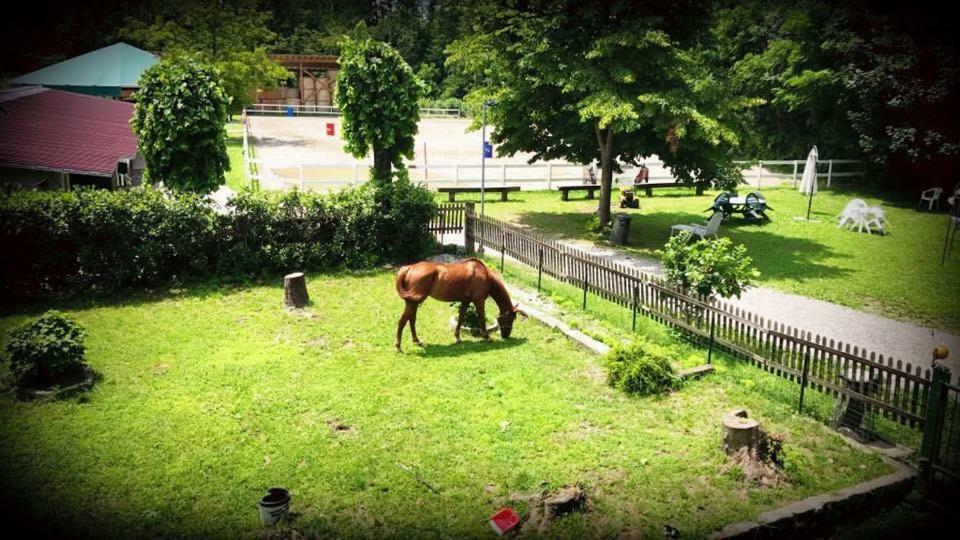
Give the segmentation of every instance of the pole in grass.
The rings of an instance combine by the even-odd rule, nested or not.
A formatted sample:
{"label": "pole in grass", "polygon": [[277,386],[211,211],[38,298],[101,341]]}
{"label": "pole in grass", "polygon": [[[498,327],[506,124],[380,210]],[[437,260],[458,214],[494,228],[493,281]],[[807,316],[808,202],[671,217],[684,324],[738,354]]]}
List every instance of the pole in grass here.
{"label": "pole in grass", "polygon": [[505,243],[506,235],[505,230],[501,230],[501,251],[500,249],[501,255],[501,274],[505,273],[504,272]]}
{"label": "pole in grass", "polygon": [[712,353],[714,348],[715,332],[715,318],[711,313],[710,318],[710,339],[709,343],[708,352],[707,364],[711,364],[712,357]]}
{"label": "pole in grass", "polygon": [[543,249],[541,246],[539,249],[538,276],[538,295],[541,291],[542,276],[543,266]]}
{"label": "pole in grass", "polygon": [[636,332],[636,326],[638,305],[639,287],[635,284],[633,288],[632,318],[632,331]]}
{"label": "pole in grass", "polygon": [[803,358],[802,376],[798,409],[798,414],[802,414],[803,404],[804,399],[805,389],[807,385],[808,378],[809,362],[809,355],[805,354]]}
{"label": "pole in grass", "polygon": [[584,274],[583,283],[583,301],[582,305],[583,310],[586,310],[587,304],[587,300],[588,280],[586,274]]}
{"label": "pole in grass", "polygon": [[492,145],[486,140],[486,113],[487,107],[495,104],[495,100],[484,100],[482,104],[482,149],[481,172],[481,217],[485,216],[485,160],[492,157]]}

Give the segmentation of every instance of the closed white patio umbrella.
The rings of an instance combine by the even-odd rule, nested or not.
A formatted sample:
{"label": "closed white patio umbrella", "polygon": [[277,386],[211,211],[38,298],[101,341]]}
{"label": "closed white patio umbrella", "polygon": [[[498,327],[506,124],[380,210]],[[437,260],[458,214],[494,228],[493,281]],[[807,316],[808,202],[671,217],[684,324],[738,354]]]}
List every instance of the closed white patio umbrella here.
{"label": "closed white patio umbrella", "polygon": [[809,196],[808,209],[806,219],[809,220],[812,203],[812,197],[817,191],[817,177],[818,149],[814,145],[807,158],[804,168],[803,176],[799,185],[799,192]]}

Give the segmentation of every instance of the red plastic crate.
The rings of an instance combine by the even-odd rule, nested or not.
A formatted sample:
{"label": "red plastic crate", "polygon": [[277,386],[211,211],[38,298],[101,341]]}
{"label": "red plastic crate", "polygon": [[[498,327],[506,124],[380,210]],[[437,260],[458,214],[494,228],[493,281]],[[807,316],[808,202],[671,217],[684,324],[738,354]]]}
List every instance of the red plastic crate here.
{"label": "red plastic crate", "polygon": [[491,517],[489,521],[490,525],[497,534],[501,536],[514,529],[519,524],[520,520],[520,516],[510,508],[503,508]]}

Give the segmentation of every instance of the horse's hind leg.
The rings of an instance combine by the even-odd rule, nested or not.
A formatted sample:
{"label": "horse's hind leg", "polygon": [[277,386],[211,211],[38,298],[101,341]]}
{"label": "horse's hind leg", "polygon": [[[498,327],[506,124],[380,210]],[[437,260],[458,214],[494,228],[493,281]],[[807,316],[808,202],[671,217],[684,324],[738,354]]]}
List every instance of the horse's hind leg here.
{"label": "horse's hind leg", "polygon": [[462,324],[468,308],[469,302],[461,302],[456,326],[454,331],[454,335],[456,343],[461,343],[460,333]]}
{"label": "horse's hind leg", "polygon": [[416,318],[419,304],[411,301],[407,301],[407,306],[405,310],[405,314],[409,312],[408,318],[410,323],[411,332],[413,343],[418,346],[423,346],[422,342],[418,338],[416,332]]}
{"label": "horse's hind leg", "polygon": [[414,344],[417,345],[421,344],[416,336],[415,323],[418,303],[407,300],[404,311],[398,323],[397,335],[395,344],[397,352],[401,351],[402,334],[405,325],[409,320]]}

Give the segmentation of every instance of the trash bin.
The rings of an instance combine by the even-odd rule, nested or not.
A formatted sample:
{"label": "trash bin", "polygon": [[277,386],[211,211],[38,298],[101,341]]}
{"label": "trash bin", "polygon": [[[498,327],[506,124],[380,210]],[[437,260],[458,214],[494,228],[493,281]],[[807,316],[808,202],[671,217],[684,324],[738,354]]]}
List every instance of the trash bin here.
{"label": "trash bin", "polygon": [[330,136],[334,136],[335,134],[335,124],[331,123],[326,123],[326,135]]}
{"label": "trash bin", "polygon": [[286,109],[286,114],[289,118],[290,117],[294,116],[294,108],[289,106]]}
{"label": "trash bin", "polygon": [[629,230],[632,217],[628,214],[622,213],[618,213],[614,219],[610,237],[610,242],[619,245],[626,245],[628,241]]}

